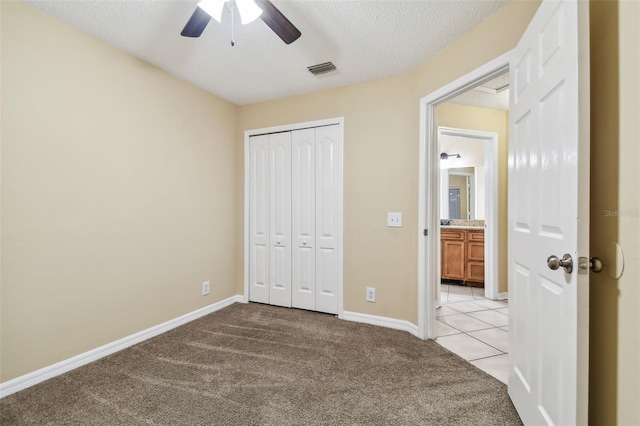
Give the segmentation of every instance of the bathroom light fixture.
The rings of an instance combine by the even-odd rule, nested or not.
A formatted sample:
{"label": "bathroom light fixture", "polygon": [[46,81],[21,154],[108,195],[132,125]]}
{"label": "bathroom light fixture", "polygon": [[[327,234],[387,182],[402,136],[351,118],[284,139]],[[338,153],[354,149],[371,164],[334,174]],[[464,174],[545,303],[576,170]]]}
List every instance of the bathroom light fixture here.
{"label": "bathroom light fixture", "polygon": [[[247,24],[258,18],[262,13],[262,9],[256,4],[254,0],[235,0],[240,16],[242,24]],[[222,13],[225,3],[232,1],[233,0],[202,0],[196,5],[203,10],[217,21],[221,23]]]}
{"label": "bathroom light fixture", "polygon": [[443,160],[445,160],[449,159],[449,157],[461,158],[461,155],[459,154],[448,154],[443,152],[443,153],[440,154],[440,158]]}

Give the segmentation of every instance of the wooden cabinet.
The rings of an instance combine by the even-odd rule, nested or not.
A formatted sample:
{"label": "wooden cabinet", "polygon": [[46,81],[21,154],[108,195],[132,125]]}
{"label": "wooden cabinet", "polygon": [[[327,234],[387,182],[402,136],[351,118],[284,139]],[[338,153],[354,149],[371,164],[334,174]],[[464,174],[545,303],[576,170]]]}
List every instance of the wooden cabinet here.
{"label": "wooden cabinet", "polygon": [[443,279],[458,280],[473,283],[484,283],[484,230],[448,229],[441,229],[441,276]]}
{"label": "wooden cabinet", "polygon": [[465,232],[461,230],[441,230],[441,276],[446,279],[465,280],[465,265],[466,255]]}
{"label": "wooden cabinet", "polygon": [[467,256],[466,260],[465,281],[484,282],[484,231],[467,230],[467,241],[466,252]]}

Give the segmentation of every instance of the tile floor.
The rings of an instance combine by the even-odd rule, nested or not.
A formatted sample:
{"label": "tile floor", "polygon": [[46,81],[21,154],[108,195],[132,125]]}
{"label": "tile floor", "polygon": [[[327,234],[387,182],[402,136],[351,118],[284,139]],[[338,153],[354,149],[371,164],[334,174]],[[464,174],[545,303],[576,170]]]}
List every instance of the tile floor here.
{"label": "tile floor", "polygon": [[495,301],[484,298],[484,289],[451,284],[441,284],[441,306],[436,312],[438,331],[436,342],[468,361],[472,364],[505,383],[508,378],[508,301]]}

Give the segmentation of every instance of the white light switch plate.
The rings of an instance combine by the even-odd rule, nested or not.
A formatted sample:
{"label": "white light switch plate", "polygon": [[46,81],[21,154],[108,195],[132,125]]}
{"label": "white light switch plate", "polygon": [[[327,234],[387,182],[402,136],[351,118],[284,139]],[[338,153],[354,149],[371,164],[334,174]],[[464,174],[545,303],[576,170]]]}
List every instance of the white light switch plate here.
{"label": "white light switch plate", "polygon": [[402,213],[398,212],[388,212],[387,222],[387,226],[390,227],[402,227]]}

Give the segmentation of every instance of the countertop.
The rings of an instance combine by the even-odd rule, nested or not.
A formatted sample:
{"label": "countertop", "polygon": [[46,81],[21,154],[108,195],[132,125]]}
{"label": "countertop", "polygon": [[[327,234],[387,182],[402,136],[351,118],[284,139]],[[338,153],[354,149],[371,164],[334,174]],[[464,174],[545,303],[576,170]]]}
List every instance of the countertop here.
{"label": "countertop", "polygon": [[484,226],[474,226],[454,225],[441,225],[441,229],[457,229],[476,230],[485,230]]}

